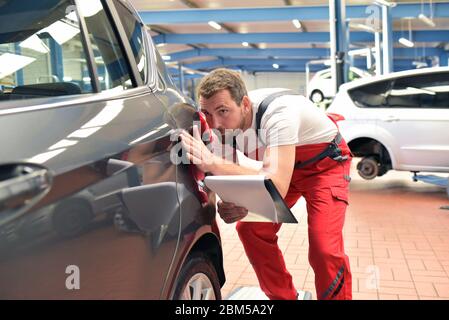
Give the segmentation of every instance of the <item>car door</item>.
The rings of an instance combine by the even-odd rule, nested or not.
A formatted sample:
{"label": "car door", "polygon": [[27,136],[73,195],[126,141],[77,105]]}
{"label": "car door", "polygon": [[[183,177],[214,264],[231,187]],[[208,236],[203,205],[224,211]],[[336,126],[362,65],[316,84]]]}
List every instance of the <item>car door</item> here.
{"label": "car door", "polygon": [[[8,49],[10,62],[19,61],[11,73],[0,73],[2,88],[0,95],[0,222],[0,299],[71,299],[110,298],[157,299],[161,296],[177,245],[180,219],[176,188],[176,167],[170,159],[172,121],[165,106],[153,93],[149,84],[156,86],[155,71],[144,41],[140,52],[129,42],[113,1],[94,0],[20,1],[12,0],[0,8],[1,46]],[[135,59],[139,52],[146,57],[143,63]],[[136,38],[143,39],[142,30],[136,30]]]}
{"label": "car door", "polygon": [[390,90],[386,93],[384,107],[379,109],[382,115],[378,120],[377,124],[379,129],[389,135],[395,140],[397,169],[413,171],[449,171],[449,136],[446,132],[449,125],[449,71],[429,73],[398,78],[393,79]]}

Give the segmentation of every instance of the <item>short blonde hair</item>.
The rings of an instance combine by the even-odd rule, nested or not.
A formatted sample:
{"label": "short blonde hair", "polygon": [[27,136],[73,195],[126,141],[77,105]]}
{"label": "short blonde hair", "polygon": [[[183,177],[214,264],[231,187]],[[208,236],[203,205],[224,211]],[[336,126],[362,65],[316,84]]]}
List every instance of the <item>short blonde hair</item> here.
{"label": "short blonde hair", "polygon": [[203,78],[200,83],[198,87],[197,92],[198,98],[201,97],[208,99],[218,92],[222,90],[228,90],[232,98],[236,103],[238,105],[240,105],[245,95],[248,95],[246,87],[239,73],[228,69],[220,68],[213,71]]}

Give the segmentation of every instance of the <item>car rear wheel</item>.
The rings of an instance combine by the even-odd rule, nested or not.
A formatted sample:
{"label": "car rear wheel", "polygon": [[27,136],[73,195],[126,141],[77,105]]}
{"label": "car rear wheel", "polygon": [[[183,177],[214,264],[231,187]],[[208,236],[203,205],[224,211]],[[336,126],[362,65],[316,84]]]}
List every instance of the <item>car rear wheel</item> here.
{"label": "car rear wheel", "polygon": [[318,90],[314,90],[316,91],[313,91],[310,97],[310,100],[315,103],[319,103],[323,101],[324,100],[324,96],[322,92]]}
{"label": "car rear wheel", "polygon": [[203,254],[197,253],[188,258],[181,271],[176,288],[174,298],[176,300],[221,300],[220,284],[217,273],[211,261]]}

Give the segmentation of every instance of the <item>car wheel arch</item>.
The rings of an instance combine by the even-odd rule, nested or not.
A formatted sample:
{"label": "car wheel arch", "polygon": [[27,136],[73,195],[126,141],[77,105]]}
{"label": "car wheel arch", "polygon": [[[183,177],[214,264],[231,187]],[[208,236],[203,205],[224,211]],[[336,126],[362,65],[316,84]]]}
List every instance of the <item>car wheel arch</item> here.
{"label": "car wheel arch", "polygon": [[180,274],[182,268],[187,261],[189,261],[189,257],[196,253],[200,252],[204,254],[209,257],[215,269],[219,279],[220,286],[224,285],[226,279],[223,267],[223,254],[219,238],[212,232],[205,231],[197,237],[196,241],[192,242],[189,248],[183,252],[186,252],[181,259],[182,263],[178,263],[178,268],[173,278],[172,283],[170,297],[172,299],[175,292],[177,281]]}
{"label": "car wheel arch", "polygon": [[354,156],[360,157],[372,154],[379,154],[382,158],[381,160],[385,161],[387,165],[390,165],[393,169],[395,166],[395,158],[391,148],[389,146],[379,139],[367,136],[363,136],[354,138],[347,142],[350,149]]}

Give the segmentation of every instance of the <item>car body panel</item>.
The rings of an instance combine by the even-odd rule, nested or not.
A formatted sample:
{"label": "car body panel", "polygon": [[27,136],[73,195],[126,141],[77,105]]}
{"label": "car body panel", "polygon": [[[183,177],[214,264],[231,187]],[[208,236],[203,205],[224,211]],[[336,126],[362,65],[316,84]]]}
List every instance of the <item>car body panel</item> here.
{"label": "car body panel", "polygon": [[[40,165],[51,178],[50,188],[36,203],[21,210],[12,205],[5,207],[0,202],[0,298],[7,299],[165,299],[173,297],[177,273],[195,243],[207,235],[216,239],[211,245],[210,251],[221,257],[220,239],[215,219],[215,196],[209,192],[206,204],[198,195],[198,183],[192,175],[192,167],[188,164],[178,164],[173,161],[173,148],[178,144],[172,133],[178,129],[191,129],[197,109],[190,100],[180,93],[167,74],[166,69],[149,36],[145,33],[146,56],[150,75],[140,87],[123,91],[109,91],[80,95],[0,102],[0,146],[0,188],[4,174],[10,174],[11,168],[24,164]],[[126,50],[133,69],[138,69]],[[113,1],[103,1],[107,6],[113,5]]]}

